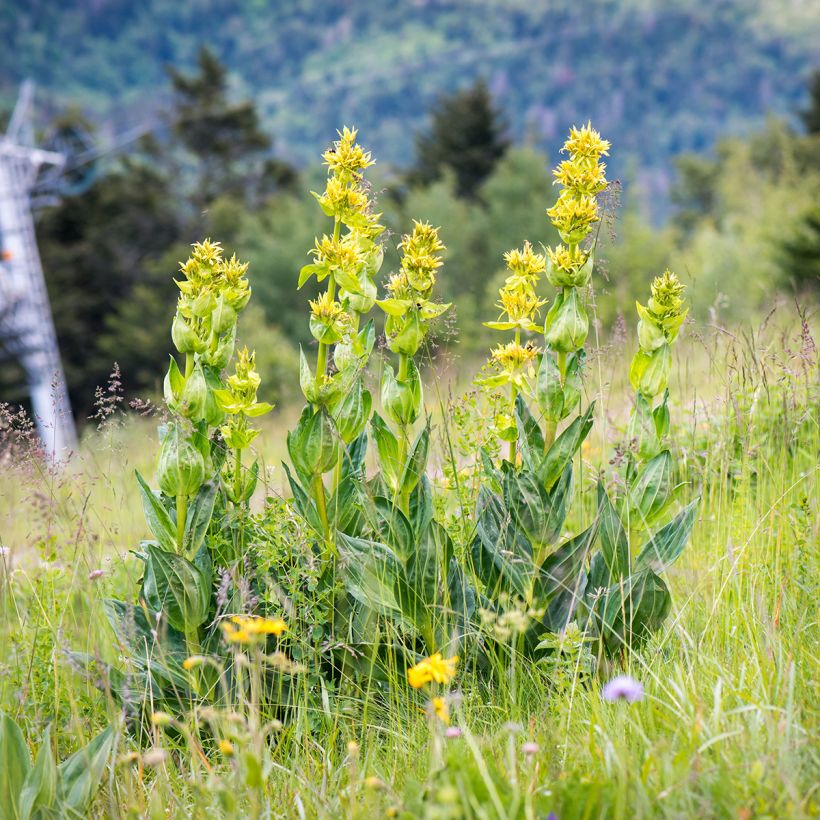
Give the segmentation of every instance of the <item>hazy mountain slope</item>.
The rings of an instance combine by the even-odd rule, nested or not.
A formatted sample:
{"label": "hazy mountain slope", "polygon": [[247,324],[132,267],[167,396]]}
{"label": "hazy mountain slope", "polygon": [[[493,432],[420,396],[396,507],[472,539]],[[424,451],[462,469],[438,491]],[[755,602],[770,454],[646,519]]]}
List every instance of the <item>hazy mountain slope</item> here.
{"label": "hazy mountain slope", "polygon": [[718,135],[757,126],[767,110],[790,114],[801,103],[809,69],[820,60],[820,15],[809,10],[811,4],[728,0],[662,2],[655,0],[554,0],[550,2],[443,0],[389,3],[340,0],[269,2],[262,0],[199,0],[171,3],[166,0],[75,0],[70,9],[57,0],[6,0],[0,7],[0,91],[8,101],[19,78],[31,76],[65,103],[74,98],[97,113],[129,121],[157,102],[157,90],[165,87],[164,64],[190,65],[200,44],[208,42],[231,67],[238,91],[255,96],[284,153],[298,161],[312,157],[340,123],[358,123],[378,157],[404,165],[410,160],[413,133],[424,125],[426,112],[437,93],[484,74],[506,110],[515,133],[553,148],[569,123],[590,118],[618,146],[615,171],[627,170],[627,157],[639,154],[661,188],[669,169],[668,157],[683,150],[708,148]]}

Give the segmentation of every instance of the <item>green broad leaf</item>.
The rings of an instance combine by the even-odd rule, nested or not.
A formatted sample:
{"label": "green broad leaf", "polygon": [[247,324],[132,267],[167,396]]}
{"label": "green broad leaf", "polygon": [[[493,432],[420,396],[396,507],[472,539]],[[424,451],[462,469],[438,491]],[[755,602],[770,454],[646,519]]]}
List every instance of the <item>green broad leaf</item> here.
{"label": "green broad leaf", "polygon": [[466,633],[468,626],[476,611],[476,591],[469,582],[458,560],[454,556],[449,563],[447,582],[449,601],[449,613],[456,622],[452,625],[457,632],[456,640],[460,642]]}
{"label": "green broad leaf", "polygon": [[109,727],[59,766],[57,802],[62,817],[82,818],[87,816],[87,810],[109,765],[115,739],[114,729]]}
{"label": "green broad leaf", "polygon": [[409,494],[414,490],[421,478],[425,473],[429,449],[430,427],[427,423],[418,435],[411,448],[402,470],[400,487],[400,491],[405,494]]}
{"label": "green broad leaf", "polygon": [[168,512],[157,495],[149,487],[139,472],[135,470],[136,476],[140,491],[145,517],[151,531],[159,543],[165,548],[171,550],[176,549],[176,528]]}
{"label": "green broad leaf", "polygon": [[318,281],[322,281],[328,274],[327,266],[324,264],[311,263],[303,266],[300,270],[297,287],[297,289],[301,289],[310,278],[315,275]]}
{"label": "green broad leaf", "polygon": [[500,497],[487,488],[482,486],[479,491],[476,509],[476,530],[470,549],[474,571],[491,595],[512,591],[529,600],[535,570],[531,545],[523,533],[519,531]]}
{"label": "green broad leaf", "polygon": [[406,572],[408,583],[413,589],[417,599],[422,602],[425,610],[430,611],[440,608],[441,604],[439,589],[443,581],[441,574],[443,568],[448,566],[453,549],[452,541],[444,528],[433,520],[420,536],[406,563]]}
{"label": "green broad leaf", "polygon": [[369,391],[363,388],[362,379],[358,377],[349,391],[343,396],[333,412],[333,416],[339,436],[344,444],[349,444],[362,434],[370,417],[372,407],[372,397]]}
{"label": "green broad leaf", "polygon": [[540,478],[545,489],[549,490],[561,476],[568,463],[570,463],[591,429],[593,424],[592,416],[595,404],[593,401],[583,415],[575,419],[555,440],[547,453],[540,470]]}
{"label": "green broad leaf", "polygon": [[354,599],[384,615],[403,620],[402,609],[396,594],[396,584],[402,573],[400,561],[392,550],[386,545],[370,540],[352,537],[340,532],[337,535],[337,546],[341,562],[341,569],[346,589]]}
{"label": "green broad leaf", "polygon": [[561,419],[568,417],[579,405],[583,388],[583,372],[586,359],[586,354],[583,348],[567,356],[567,362],[563,390],[563,407],[561,413]]}
{"label": "green broad leaf", "polygon": [[511,513],[517,526],[524,532],[535,547],[548,542],[552,533],[551,522],[547,511],[549,507],[549,498],[536,474],[529,469],[515,470],[507,461],[502,466],[503,474],[503,494],[506,507]]}
{"label": "green broad leaf", "polygon": [[257,402],[252,405],[243,411],[246,416],[250,418],[254,418],[259,417],[268,413],[274,409],[274,405],[264,402]]}
{"label": "green broad leaf", "polygon": [[357,295],[364,295],[362,286],[357,276],[343,267],[339,267],[334,270],[334,278],[338,285],[350,294]]}
{"label": "green broad leaf", "polygon": [[480,448],[480,456],[485,477],[490,489],[500,495],[502,492],[502,484],[501,486],[502,477],[500,472],[493,464],[492,459],[485,447]]}
{"label": "green broad leaf", "polygon": [[372,500],[377,519],[375,523],[379,537],[379,541],[389,546],[402,562],[406,561],[414,549],[416,540],[411,523],[402,511],[393,500],[385,497],[377,497]]}
{"label": "green broad leaf", "polygon": [[[104,605],[106,616],[114,632],[121,651],[139,670],[150,671],[151,679],[159,679],[160,687],[171,684],[177,693],[188,691],[189,685],[188,675],[181,665],[189,654],[184,635],[169,625],[164,619],[159,622],[153,617],[149,618],[144,608],[106,598]],[[144,693],[138,693],[138,699],[145,697]]]}
{"label": "green broad leaf", "polygon": [[31,761],[28,749],[19,726],[10,716],[0,713],[0,816],[9,819],[20,817],[22,792],[31,768]]}
{"label": "green broad leaf", "polygon": [[628,428],[628,437],[630,441],[634,442],[639,456],[643,459],[651,459],[659,453],[661,446],[656,423],[649,401],[639,392],[635,400],[635,405],[632,410]]}
{"label": "green broad leaf", "polygon": [[200,489],[189,504],[187,513],[183,546],[185,554],[189,556],[194,556],[202,544],[210,524],[218,491],[217,481],[208,481]]}
{"label": "green broad leaf", "polygon": [[556,363],[549,351],[545,351],[542,355],[536,380],[535,395],[538,406],[546,419],[556,423],[563,417],[564,397],[564,392],[562,387],[560,373]]}
{"label": "green broad leaf", "polygon": [[639,648],[663,623],[671,606],[671,597],[665,582],[651,570],[647,569],[631,575],[619,584],[611,586],[606,594],[596,600],[593,609],[596,625],[609,654],[613,655],[620,652]]}
{"label": "green broad leaf", "polygon": [[34,817],[48,816],[50,810],[54,808],[57,796],[58,772],[51,741],[51,724],[44,733],[34,766],[29,771],[20,796],[20,814],[21,820],[27,820]]}
{"label": "green broad leaf", "polygon": [[655,533],[640,551],[637,560],[639,566],[648,568],[658,573],[664,570],[676,560],[682,552],[689,539],[697,517],[700,499],[696,499],[689,504],[678,516]]}
{"label": "green broad leaf", "polygon": [[523,396],[519,393],[516,398],[515,405],[515,418],[518,435],[518,442],[524,464],[526,468],[534,473],[538,472],[544,460],[544,440],[540,427],[527,406]]}
{"label": "green broad leaf", "polygon": [[324,406],[315,411],[311,405],[306,405],[295,428],[288,432],[287,439],[288,452],[292,463],[303,480],[313,478],[330,470],[337,463],[341,450],[341,443],[332,419]]}
{"label": "green broad leaf", "polygon": [[361,478],[363,474],[368,443],[368,437],[365,429],[360,435],[343,450],[342,459],[342,476],[355,475]]}
{"label": "green broad leaf", "polygon": [[488,328],[496,330],[505,331],[511,330],[519,326],[517,322],[492,321],[490,322],[483,322],[483,325]]}
{"label": "green broad leaf", "polygon": [[565,629],[573,617],[578,603],[584,595],[586,584],[585,563],[597,536],[599,524],[597,519],[588,529],[568,540],[546,558],[539,571],[534,590],[534,603],[540,607],[546,607],[542,622],[546,629],[555,632]]}
{"label": "green broad leaf", "polygon": [[299,357],[299,374],[300,386],[304,396],[308,402],[314,403],[318,395],[318,392],[313,375],[301,345],[300,344]]}
{"label": "green broad leaf", "polygon": [[243,479],[243,486],[240,500],[243,502],[248,502],[254,494],[258,483],[259,473],[259,463],[255,460],[247,472]]}
{"label": "green broad leaf", "polygon": [[365,523],[362,511],[364,507],[363,489],[360,477],[355,474],[343,475],[329,501],[327,507],[328,518],[334,528],[348,535],[359,536],[364,534]]}
{"label": "green broad leaf", "polygon": [[323,533],[324,528],[314,502],[297,478],[293,476],[287,464],[283,463],[283,467],[285,471],[293,496],[294,504],[300,515],[311,527],[317,533]]}
{"label": "green broad leaf", "polygon": [[176,399],[180,396],[185,385],[185,379],[179,368],[176,358],[172,355],[169,355],[169,366],[166,377],[167,381],[173,395]]}
{"label": "green broad leaf", "polygon": [[608,587],[630,574],[630,561],[628,537],[625,529],[607,493],[603,482],[599,481],[597,490],[598,496],[598,514],[600,521],[599,533],[600,543],[600,552],[606,572],[604,576],[592,578],[598,586]]}
{"label": "green broad leaf", "polygon": [[670,425],[670,414],[668,406],[669,392],[668,387],[664,393],[663,401],[652,411],[653,418],[655,425],[656,433],[659,441],[662,441],[669,431]]}
{"label": "green broad leaf", "polygon": [[184,633],[194,630],[205,622],[209,612],[211,592],[210,580],[197,565],[174,553],[149,545],[147,549],[148,556],[143,579],[142,595],[151,610],[162,615],[174,629]]}
{"label": "green broad leaf", "polygon": [[648,526],[664,511],[672,499],[673,490],[672,459],[669,450],[664,450],[645,464],[640,470],[630,488],[628,496],[632,526]]}
{"label": "green broad leaf", "polygon": [[389,299],[377,300],[376,303],[384,313],[391,316],[402,317],[412,305],[413,301],[393,298],[387,298]]}
{"label": "green broad leaf", "polygon": [[433,497],[430,482],[426,475],[422,475],[421,479],[409,497],[409,518],[415,534],[423,533],[433,519]]}
{"label": "green broad leaf", "polygon": [[399,464],[399,442],[395,436],[378,413],[374,413],[371,420],[371,427],[376,445],[380,467],[386,482],[393,491],[397,491],[399,487],[399,479],[401,468]]}

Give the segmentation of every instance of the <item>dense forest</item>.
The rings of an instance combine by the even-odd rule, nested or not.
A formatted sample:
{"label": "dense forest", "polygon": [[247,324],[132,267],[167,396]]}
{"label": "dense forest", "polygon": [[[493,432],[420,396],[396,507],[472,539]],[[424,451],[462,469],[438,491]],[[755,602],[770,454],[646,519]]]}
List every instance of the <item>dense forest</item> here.
{"label": "dense forest", "polygon": [[56,106],[75,101],[121,130],[126,123],[152,122],[162,100],[166,65],[192,69],[201,44],[208,44],[229,69],[233,91],[256,100],[262,123],[275,135],[286,158],[300,166],[312,160],[341,122],[356,122],[381,161],[404,167],[412,154],[413,134],[421,130],[437,97],[483,77],[505,109],[513,136],[554,152],[569,122],[588,117],[620,147],[611,170],[622,175],[639,154],[643,183],[662,193],[672,178],[669,158],[683,151],[705,151],[720,137],[760,126],[767,111],[792,117],[802,99],[809,71],[818,56],[817,22],[808,3],[674,0],[553,0],[547,4],[516,0],[420,0],[398,3],[359,3],[348,0],[302,0],[286,4],[259,0],[197,0],[180,4],[156,0],[80,0],[69,5],[48,0],[7,0],[0,8],[0,93],[9,103],[20,79],[31,76],[48,92]]}

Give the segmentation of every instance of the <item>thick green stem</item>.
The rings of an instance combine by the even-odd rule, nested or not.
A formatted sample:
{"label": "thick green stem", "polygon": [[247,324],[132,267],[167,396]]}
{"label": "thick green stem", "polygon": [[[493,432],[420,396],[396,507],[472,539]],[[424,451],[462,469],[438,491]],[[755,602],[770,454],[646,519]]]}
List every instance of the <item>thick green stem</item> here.
{"label": "thick green stem", "polygon": [[329,541],[330,537],[330,530],[326,504],[324,486],[321,474],[316,474],[313,480],[313,493],[321,523],[323,528],[325,539]]}
{"label": "thick green stem", "polygon": [[242,489],[242,478],[241,473],[242,461],[241,456],[242,450],[238,446],[235,450],[235,464],[233,480],[234,497],[238,500],[235,502],[238,506],[240,503],[239,499]]}
{"label": "thick green stem", "polygon": [[187,509],[188,499],[187,495],[176,495],[176,502],[177,528],[177,551],[181,556],[184,552],[184,540],[187,515]]}
{"label": "thick green stem", "polygon": [[[516,398],[517,400],[518,391],[515,384],[510,384],[510,416],[515,420]],[[515,438],[509,442],[509,460],[514,466],[517,458],[517,434]],[[520,328],[516,328],[515,335],[515,344],[520,346],[521,336],[521,332]]]}
{"label": "thick green stem", "polygon": [[[320,386],[327,369],[328,353],[329,345],[323,342],[319,342],[317,357],[317,363],[315,379],[317,387]],[[328,278],[328,285],[327,290],[332,300],[335,296],[335,277],[331,274]],[[334,243],[338,241],[340,235],[341,225],[341,220],[337,217],[334,224],[333,239]]]}

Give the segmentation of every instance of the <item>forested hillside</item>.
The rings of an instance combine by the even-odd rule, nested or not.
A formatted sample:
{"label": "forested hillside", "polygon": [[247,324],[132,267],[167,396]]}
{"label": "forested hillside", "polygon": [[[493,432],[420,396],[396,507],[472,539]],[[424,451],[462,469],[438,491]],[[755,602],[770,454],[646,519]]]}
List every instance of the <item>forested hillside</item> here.
{"label": "forested hillside", "polygon": [[0,96],[8,104],[20,79],[31,75],[59,106],[74,101],[117,124],[141,119],[160,102],[158,90],[167,89],[166,66],[191,67],[200,46],[207,43],[228,66],[236,92],[256,99],[262,119],[286,157],[300,164],[312,158],[341,122],[356,122],[381,160],[398,165],[409,165],[414,133],[421,129],[437,95],[483,76],[509,117],[512,135],[554,150],[567,123],[589,118],[619,146],[614,170],[622,174],[637,153],[652,189],[662,191],[670,174],[669,156],[709,148],[717,137],[758,127],[766,112],[791,115],[803,100],[808,73],[818,57],[817,20],[810,3],[676,0],[557,0],[535,3],[518,0],[420,0],[396,3],[304,0],[286,3],[261,0],[202,0],[174,4],[161,0],[82,0],[69,4],[45,0],[7,0],[0,7]]}

